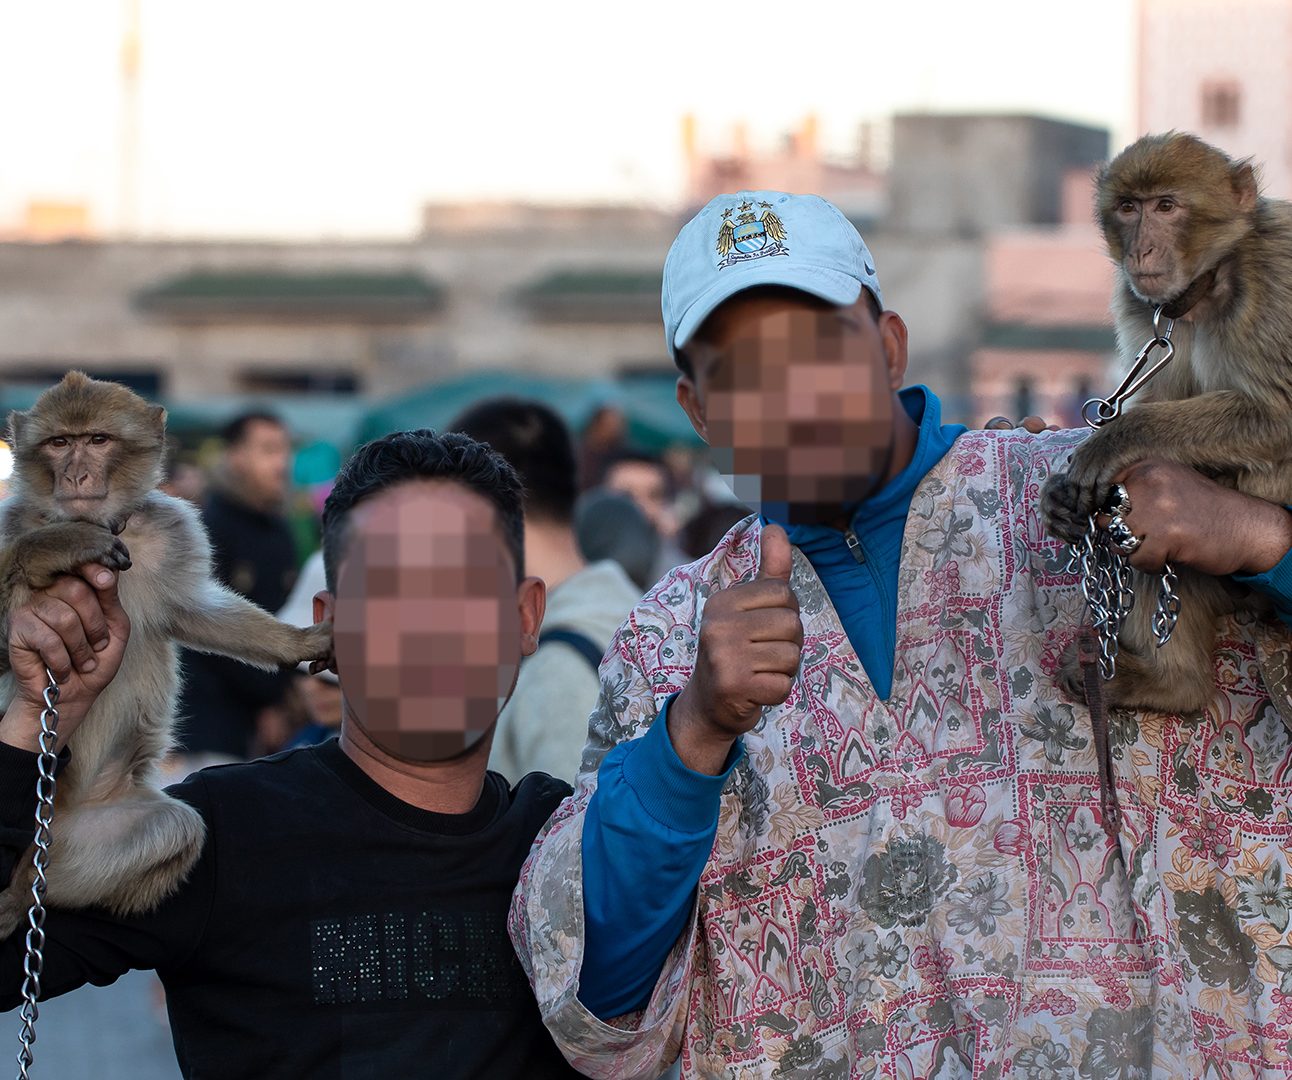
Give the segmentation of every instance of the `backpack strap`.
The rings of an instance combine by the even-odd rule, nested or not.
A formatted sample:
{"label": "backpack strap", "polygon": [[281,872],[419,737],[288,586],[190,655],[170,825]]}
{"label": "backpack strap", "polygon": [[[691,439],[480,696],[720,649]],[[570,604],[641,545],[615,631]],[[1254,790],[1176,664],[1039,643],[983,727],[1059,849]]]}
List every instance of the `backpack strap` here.
{"label": "backpack strap", "polygon": [[538,645],[540,648],[549,643],[563,643],[574,649],[592,668],[594,673],[598,671],[604,650],[586,635],[566,627],[554,627],[542,631]]}

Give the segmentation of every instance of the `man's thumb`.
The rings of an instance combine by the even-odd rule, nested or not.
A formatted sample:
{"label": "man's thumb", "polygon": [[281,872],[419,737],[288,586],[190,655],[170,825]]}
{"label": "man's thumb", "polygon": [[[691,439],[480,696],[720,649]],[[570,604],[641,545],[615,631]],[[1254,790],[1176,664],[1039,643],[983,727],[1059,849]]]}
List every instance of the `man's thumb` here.
{"label": "man's thumb", "polygon": [[792,563],[790,542],[785,531],[780,525],[769,524],[762,529],[760,544],[760,560],[758,578],[777,578],[788,581],[791,574]]}

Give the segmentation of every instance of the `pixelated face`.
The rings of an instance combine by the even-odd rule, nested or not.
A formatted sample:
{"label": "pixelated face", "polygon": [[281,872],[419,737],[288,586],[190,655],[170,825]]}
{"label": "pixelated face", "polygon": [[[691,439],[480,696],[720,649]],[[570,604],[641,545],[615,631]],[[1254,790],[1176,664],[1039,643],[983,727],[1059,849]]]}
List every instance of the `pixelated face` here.
{"label": "pixelated face", "polygon": [[686,348],[695,368],[693,423],[698,411],[706,440],[718,453],[720,465],[737,477],[758,477],[760,499],[807,506],[832,506],[862,500],[879,486],[890,461],[894,432],[894,391],[899,383],[883,334],[863,299],[850,308],[830,308],[794,296],[737,296],[719,308],[705,325],[703,336]]}
{"label": "pixelated face", "polygon": [[532,578],[518,588],[514,563],[499,530],[494,508],[487,499],[452,481],[422,480],[402,483],[356,506],[350,517],[350,534],[338,572],[333,611],[336,666],[350,716],[379,747],[397,758],[419,762],[443,760],[465,753],[489,732],[513,687],[522,653],[532,651],[537,622],[519,600]]}

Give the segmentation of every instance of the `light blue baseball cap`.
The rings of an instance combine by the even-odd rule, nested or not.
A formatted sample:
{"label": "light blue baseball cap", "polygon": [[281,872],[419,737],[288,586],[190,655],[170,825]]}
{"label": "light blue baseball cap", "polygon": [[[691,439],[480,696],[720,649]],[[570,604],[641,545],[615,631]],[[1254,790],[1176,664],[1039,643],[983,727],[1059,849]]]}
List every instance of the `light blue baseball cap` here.
{"label": "light blue baseball cap", "polygon": [[667,255],[663,274],[662,307],[668,351],[673,360],[707,318],[723,301],[751,287],[772,285],[795,288],[839,306],[855,304],[863,287],[870,290],[882,307],[882,295],[871,254],[855,227],[833,204],[818,196],[769,191],[743,191],[716,197],[683,227]]}

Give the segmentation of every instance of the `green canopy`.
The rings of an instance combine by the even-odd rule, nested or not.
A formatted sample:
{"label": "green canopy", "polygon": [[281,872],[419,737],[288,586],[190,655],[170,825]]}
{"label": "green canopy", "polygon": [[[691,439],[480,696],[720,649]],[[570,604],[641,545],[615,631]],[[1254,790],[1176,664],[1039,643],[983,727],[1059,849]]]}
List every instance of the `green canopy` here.
{"label": "green canopy", "polygon": [[626,377],[619,380],[565,378],[500,371],[476,372],[430,385],[378,404],[365,415],[358,431],[361,442],[393,431],[419,427],[442,428],[473,403],[496,396],[520,397],[539,401],[555,409],[576,434],[602,405],[615,405],[627,415],[630,441],[644,449],[661,450],[673,444],[698,445],[698,440],[674,396],[676,376],[668,373]]}

